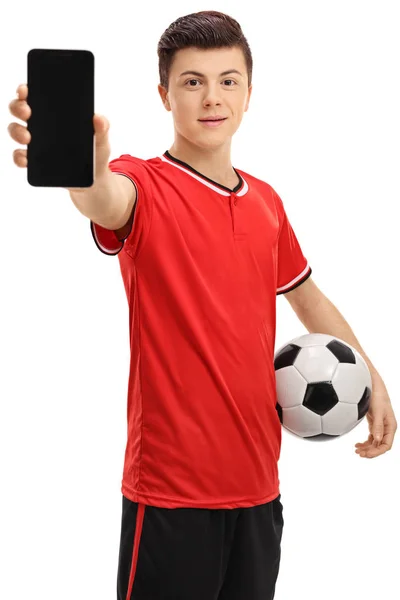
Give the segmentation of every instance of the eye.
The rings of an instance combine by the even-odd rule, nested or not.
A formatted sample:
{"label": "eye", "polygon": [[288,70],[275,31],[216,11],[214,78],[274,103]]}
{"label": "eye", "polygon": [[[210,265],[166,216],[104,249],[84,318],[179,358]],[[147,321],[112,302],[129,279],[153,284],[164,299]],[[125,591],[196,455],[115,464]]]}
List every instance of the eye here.
{"label": "eye", "polygon": [[[185,85],[189,83],[198,81],[200,81],[196,79],[192,79],[187,81],[186,81]],[[195,86],[191,86],[191,85],[188,87],[197,87]]]}
{"label": "eye", "polygon": [[[227,79],[223,81],[225,82],[223,83],[230,82],[234,85],[228,85],[228,87],[232,87],[237,84],[234,80],[230,79]],[[185,85],[189,84],[192,82],[199,82],[199,80],[197,79],[190,79],[185,82]],[[189,85],[189,87],[198,87],[194,85],[193,85]]]}

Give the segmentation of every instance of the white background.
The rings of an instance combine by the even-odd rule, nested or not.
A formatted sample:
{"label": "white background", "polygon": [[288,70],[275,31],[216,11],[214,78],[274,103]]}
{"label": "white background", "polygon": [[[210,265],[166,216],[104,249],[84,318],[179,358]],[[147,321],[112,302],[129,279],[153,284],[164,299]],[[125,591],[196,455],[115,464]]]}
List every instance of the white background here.
{"label": "white background", "polygon": [[[65,190],[33,188],[26,181],[26,169],[17,169],[12,160],[13,143],[6,128],[14,119],[7,110],[19,84],[27,82],[26,55],[34,47],[88,49],[95,54],[95,111],[109,118],[112,159],[126,153],[143,158],[158,156],[171,146],[173,139],[172,116],[163,107],[157,91],[158,75],[157,41],[172,21],[190,12],[211,9],[227,12],[241,23],[254,57],[254,89],[250,105],[232,145],[232,164],[270,183],[281,196],[293,227],[312,268],[315,282],[343,314],[386,383],[396,412],[398,405],[398,284],[399,262],[398,225],[400,141],[399,34],[397,1],[334,1],[214,2],[174,1],[156,3],[71,1],[62,3],[26,0],[2,5],[0,117],[1,195],[1,323],[0,434],[1,478],[0,543],[1,559],[0,598],[15,600],[27,597],[44,600],[115,599],[121,512],[121,480],[126,437],[126,399],[129,363],[128,307],[117,258],[101,254],[93,241],[88,220],[77,211]],[[368,461],[354,454],[354,444],[368,438],[367,420],[335,442],[316,444],[297,439],[284,431],[280,467],[285,525],[276,599],[372,600],[399,597],[399,443],[383,456]],[[278,297],[277,347],[306,331],[283,296]]]}

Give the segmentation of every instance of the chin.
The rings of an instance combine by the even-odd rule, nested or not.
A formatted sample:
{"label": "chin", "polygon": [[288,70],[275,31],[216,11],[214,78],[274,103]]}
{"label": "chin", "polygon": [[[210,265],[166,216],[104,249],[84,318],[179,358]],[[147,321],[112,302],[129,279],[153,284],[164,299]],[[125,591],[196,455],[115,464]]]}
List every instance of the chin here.
{"label": "chin", "polygon": [[207,150],[217,149],[225,145],[230,142],[232,136],[227,136],[225,131],[223,136],[212,130],[208,131],[202,131],[200,135],[198,131],[186,131],[184,132],[177,130],[175,132],[175,137],[180,137],[185,139],[188,144],[195,147]]}
{"label": "chin", "polygon": [[196,146],[205,150],[216,150],[220,148],[225,146],[228,142],[229,138],[224,137],[226,138],[212,141],[202,140],[198,140],[194,143]]}

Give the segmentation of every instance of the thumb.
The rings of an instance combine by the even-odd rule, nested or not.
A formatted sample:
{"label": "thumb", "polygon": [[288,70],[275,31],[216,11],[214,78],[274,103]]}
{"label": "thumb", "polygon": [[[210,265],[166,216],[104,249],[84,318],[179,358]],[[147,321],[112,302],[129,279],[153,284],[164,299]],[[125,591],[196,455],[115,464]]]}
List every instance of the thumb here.
{"label": "thumb", "polygon": [[110,126],[110,124],[107,118],[103,116],[95,114],[93,120],[94,131],[96,138],[96,143],[101,142],[106,139]]}
{"label": "thumb", "polygon": [[372,425],[371,432],[373,436],[375,445],[379,445],[382,440],[384,431],[384,415],[382,411],[380,411],[374,415],[374,420]]}
{"label": "thumb", "polygon": [[108,134],[110,123],[106,117],[99,115],[94,115],[93,120],[95,139],[95,157],[96,155],[95,164],[95,175],[96,179],[102,175],[103,173],[107,171],[109,162],[111,149]]}

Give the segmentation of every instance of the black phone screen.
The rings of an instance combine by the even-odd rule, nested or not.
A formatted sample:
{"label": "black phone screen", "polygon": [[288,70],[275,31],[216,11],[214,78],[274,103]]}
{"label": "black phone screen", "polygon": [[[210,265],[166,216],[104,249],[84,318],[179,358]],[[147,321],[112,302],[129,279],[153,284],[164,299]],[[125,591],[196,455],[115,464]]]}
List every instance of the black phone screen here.
{"label": "black phone screen", "polygon": [[32,186],[61,187],[65,188],[90,187],[94,181],[94,128],[93,124],[94,108],[94,55],[88,50],[72,50],[32,49],[28,54],[28,96],[27,100],[32,112],[27,122],[27,128],[31,135],[31,140],[27,147],[27,173],[28,181]]}

